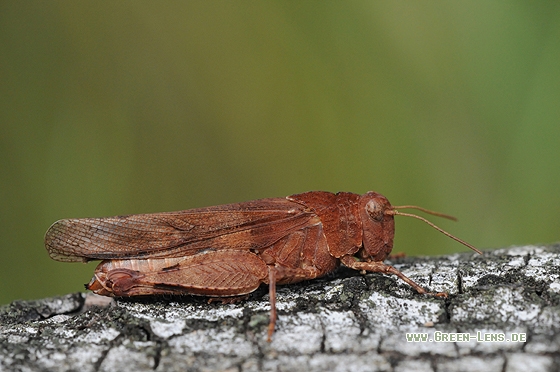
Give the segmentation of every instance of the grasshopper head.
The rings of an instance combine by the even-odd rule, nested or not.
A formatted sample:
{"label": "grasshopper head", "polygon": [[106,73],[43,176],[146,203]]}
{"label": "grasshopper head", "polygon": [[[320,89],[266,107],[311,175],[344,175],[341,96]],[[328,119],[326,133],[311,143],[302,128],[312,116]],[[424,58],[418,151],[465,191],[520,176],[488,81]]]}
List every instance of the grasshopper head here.
{"label": "grasshopper head", "polygon": [[393,208],[388,200],[382,195],[371,191],[361,196],[360,201],[360,209],[363,233],[362,238],[363,247],[358,253],[362,259],[377,261],[382,261],[389,255],[393,248],[394,228],[394,217]]}

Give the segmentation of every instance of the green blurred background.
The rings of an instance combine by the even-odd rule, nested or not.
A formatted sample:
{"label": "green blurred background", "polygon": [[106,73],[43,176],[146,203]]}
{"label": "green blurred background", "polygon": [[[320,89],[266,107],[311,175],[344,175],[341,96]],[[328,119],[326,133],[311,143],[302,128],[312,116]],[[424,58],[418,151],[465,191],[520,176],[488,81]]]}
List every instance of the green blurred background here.
{"label": "green blurred background", "polygon": [[[58,219],[178,210],[318,190],[363,192],[374,190],[386,195],[393,204],[415,204],[457,215],[459,224],[432,217],[441,227],[483,249],[560,240],[560,3],[556,1],[451,2],[365,1],[297,1],[177,2],[89,1],[0,1],[0,303],[80,291],[96,266],[50,261],[42,240],[49,225]],[[418,221],[397,216],[395,251],[413,255],[446,254],[467,249]]]}

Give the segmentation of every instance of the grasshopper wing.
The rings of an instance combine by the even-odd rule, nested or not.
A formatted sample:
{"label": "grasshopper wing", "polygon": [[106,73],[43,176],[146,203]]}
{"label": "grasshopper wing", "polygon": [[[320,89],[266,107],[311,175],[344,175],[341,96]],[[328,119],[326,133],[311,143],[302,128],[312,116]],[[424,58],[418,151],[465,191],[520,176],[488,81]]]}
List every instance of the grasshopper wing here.
{"label": "grasshopper wing", "polygon": [[257,250],[268,247],[292,232],[321,222],[315,214],[300,204],[280,197],[233,204],[174,212],[122,216],[103,218],[68,219],[55,222],[46,233],[45,244],[51,258],[61,261],[86,262],[91,260],[108,259],[137,259],[175,257],[192,255],[207,249]]}

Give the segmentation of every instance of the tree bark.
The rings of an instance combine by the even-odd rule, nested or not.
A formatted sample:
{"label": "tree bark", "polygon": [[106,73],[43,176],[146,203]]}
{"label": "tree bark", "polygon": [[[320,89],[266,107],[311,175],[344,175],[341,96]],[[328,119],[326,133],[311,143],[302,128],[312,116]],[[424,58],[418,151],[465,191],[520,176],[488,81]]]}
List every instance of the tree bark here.
{"label": "tree bark", "polygon": [[[549,246],[524,246],[485,252],[483,256],[467,253],[436,257],[406,258],[393,261],[393,265],[415,281],[434,292],[449,292],[447,299],[420,295],[397,278],[378,274],[361,274],[344,268],[329,277],[277,288],[277,305],[279,316],[272,342],[266,341],[269,312],[267,289],[262,287],[245,301],[234,304],[207,303],[206,299],[188,296],[114,300],[90,294],[78,293],[35,301],[16,301],[0,308],[0,371],[186,371],[193,370],[258,371],[262,370],[289,371],[554,371],[560,368],[560,243]],[[417,342],[407,341],[416,334]]]}

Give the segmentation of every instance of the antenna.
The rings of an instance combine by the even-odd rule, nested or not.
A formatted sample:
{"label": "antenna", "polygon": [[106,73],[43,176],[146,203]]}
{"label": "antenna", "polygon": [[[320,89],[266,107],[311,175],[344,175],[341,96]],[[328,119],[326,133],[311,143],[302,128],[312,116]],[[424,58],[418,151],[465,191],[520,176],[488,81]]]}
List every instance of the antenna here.
{"label": "antenna", "polygon": [[458,221],[455,217],[445,214],[425,209],[421,207],[409,205],[402,206],[396,206],[391,210],[386,211],[386,214],[398,215],[412,217],[421,220],[440,232],[454,240],[468,247],[478,253],[482,255],[482,252],[472,245],[458,238],[437,226],[428,220],[420,216],[408,213],[401,212],[397,210],[406,208],[413,209],[417,209],[429,214],[449,219],[454,221]]}
{"label": "antenna", "polygon": [[450,220],[457,221],[457,218],[453,216],[430,210],[426,209],[422,207],[411,205],[405,205],[401,206],[393,206],[393,209],[416,209],[432,215],[445,218]]}

